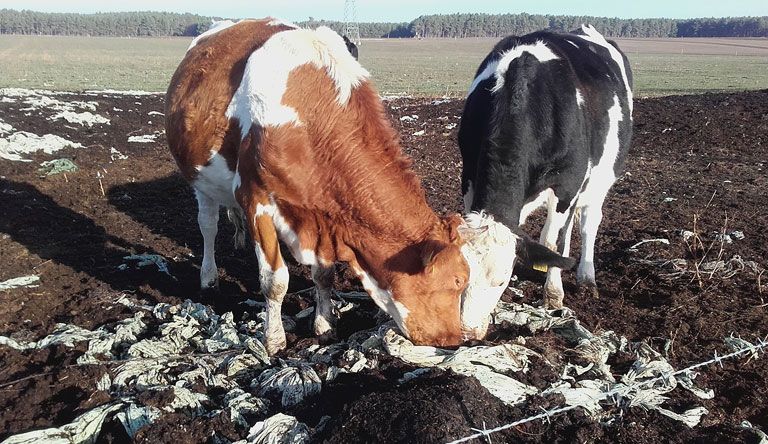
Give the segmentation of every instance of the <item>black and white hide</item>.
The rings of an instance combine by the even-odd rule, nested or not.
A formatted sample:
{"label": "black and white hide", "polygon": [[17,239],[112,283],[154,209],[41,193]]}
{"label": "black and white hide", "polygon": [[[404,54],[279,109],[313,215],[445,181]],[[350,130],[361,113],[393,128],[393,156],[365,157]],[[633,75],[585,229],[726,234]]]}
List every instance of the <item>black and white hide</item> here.
{"label": "black and white hide", "polygon": [[[549,308],[562,308],[564,294],[560,270],[569,263],[562,257],[559,264],[538,253],[531,254],[532,242],[519,228],[534,209],[546,205],[548,215],[540,237],[541,244],[563,256],[569,256],[570,237],[575,218],[579,220],[582,248],[577,274],[578,281],[596,293],[594,261],[594,247],[606,195],[622,169],[629,148],[632,131],[632,76],[628,60],[613,42],[607,40],[591,26],[582,26],[581,30],[570,33],[537,32],[521,37],[508,37],[500,41],[480,65],[469,92],[461,121],[458,140],[463,160],[462,185],[468,227],[464,230],[468,249],[493,246],[483,258],[471,264],[473,276],[463,299],[462,316],[472,320],[464,328],[485,328],[482,321],[495,305],[510,277],[516,256],[538,269],[547,268],[544,301]],[[486,312],[472,314],[476,309]]]}

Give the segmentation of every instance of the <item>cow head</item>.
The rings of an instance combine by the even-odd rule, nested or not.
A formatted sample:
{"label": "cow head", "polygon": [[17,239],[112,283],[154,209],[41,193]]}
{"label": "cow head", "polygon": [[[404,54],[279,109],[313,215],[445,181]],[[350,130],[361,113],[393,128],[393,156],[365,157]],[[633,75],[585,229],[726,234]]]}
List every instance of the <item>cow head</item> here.
{"label": "cow head", "polygon": [[465,216],[465,223],[459,227],[459,233],[465,242],[461,250],[470,267],[470,280],[461,297],[461,322],[465,340],[472,339],[481,339],[486,336],[490,314],[505,289],[512,274],[516,258],[522,258],[527,264],[570,269],[576,264],[574,259],[559,255],[536,242],[519,229],[512,230],[503,224],[495,221],[491,215],[473,212]]}
{"label": "cow head", "polygon": [[462,334],[460,316],[460,299],[470,277],[470,268],[461,250],[462,242],[457,229],[463,222],[459,215],[442,218],[439,225],[430,238],[409,248],[407,256],[411,265],[409,271],[397,273],[392,282],[392,291],[401,314],[400,327],[415,344],[437,346],[458,346],[462,341]]}

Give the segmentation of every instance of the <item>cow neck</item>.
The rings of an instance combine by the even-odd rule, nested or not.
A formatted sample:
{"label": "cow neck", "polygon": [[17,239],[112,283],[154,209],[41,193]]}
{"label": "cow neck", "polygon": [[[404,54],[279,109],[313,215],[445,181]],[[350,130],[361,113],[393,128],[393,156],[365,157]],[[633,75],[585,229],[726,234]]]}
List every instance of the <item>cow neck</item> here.
{"label": "cow neck", "polygon": [[[479,155],[477,169],[475,198],[473,202],[473,210],[482,210],[493,216],[495,220],[511,228],[518,226],[521,209],[525,203],[526,196],[530,194],[531,183],[530,178],[530,159],[538,149],[540,142],[516,125],[509,112],[499,112],[503,117],[496,121],[495,126],[483,143]],[[500,96],[496,100],[506,105],[507,101],[501,92]]]}
{"label": "cow neck", "polygon": [[443,240],[444,234],[440,220],[428,206],[420,187],[416,188],[409,186],[413,179],[405,176],[413,175],[412,171],[405,169],[393,172],[382,169],[369,175],[367,183],[360,188],[370,187],[370,194],[376,197],[377,205],[366,205],[344,213],[339,225],[344,226],[344,237],[341,241],[355,253],[355,257],[365,271],[371,272],[380,284],[387,286],[391,276],[391,261],[398,256],[418,255],[413,248],[428,239],[438,239]]}
{"label": "cow neck", "polygon": [[[524,203],[525,188],[521,181],[491,177],[478,180],[478,187],[475,192],[475,198],[472,205],[472,211],[482,211],[494,217],[495,220],[511,228],[518,226],[521,209]],[[523,174],[520,169],[512,165],[504,165],[499,168],[504,168],[508,171],[519,171],[515,174],[503,174],[503,176],[520,178]]]}
{"label": "cow neck", "polygon": [[[428,238],[439,224],[439,220],[427,204],[419,176],[410,168],[411,160],[403,155],[398,135],[390,124],[379,96],[369,81],[363,81],[352,91],[348,100],[341,107],[336,100],[338,90],[325,71],[310,65],[305,65],[294,70],[289,79],[282,103],[296,110],[300,124],[291,137],[298,137],[297,142],[280,145],[292,147],[290,154],[284,153],[266,167],[280,168],[279,162],[289,158],[292,171],[301,171],[298,180],[292,181],[282,177],[279,185],[282,189],[303,190],[294,198],[306,200],[305,196],[312,196],[312,201],[298,205],[306,208],[313,207],[330,219],[330,228],[338,233],[336,242],[342,242],[373,269],[379,269],[395,254]],[[294,173],[287,171],[280,176],[288,176]],[[309,91],[305,85],[313,85]]]}

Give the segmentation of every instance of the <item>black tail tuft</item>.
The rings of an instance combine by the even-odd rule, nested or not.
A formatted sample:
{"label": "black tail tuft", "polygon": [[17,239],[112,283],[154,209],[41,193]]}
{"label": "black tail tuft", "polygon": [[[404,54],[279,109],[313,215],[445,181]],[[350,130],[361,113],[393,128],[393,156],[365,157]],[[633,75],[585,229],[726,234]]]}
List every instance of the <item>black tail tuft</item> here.
{"label": "black tail tuft", "polygon": [[569,270],[574,267],[577,261],[572,258],[562,256],[537,242],[521,230],[515,230],[515,232],[520,238],[516,250],[516,254],[523,263],[533,268],[556,267],[565,270]]}
{"label": "black tail tuft", "polygon": [[228,218],[235,228],[234,240],[234,245],[236,249],[244,249],[246,246],[246,236],[247,230],[245,217],[242,211],[239,207],[227,208],[227,214]]}
{"label": "black tail tuft", "polygon": [[345,35],[343,36],[342,36],[346,46],[351,55],[357,60],[358,58],[358,49],[356,45]]}

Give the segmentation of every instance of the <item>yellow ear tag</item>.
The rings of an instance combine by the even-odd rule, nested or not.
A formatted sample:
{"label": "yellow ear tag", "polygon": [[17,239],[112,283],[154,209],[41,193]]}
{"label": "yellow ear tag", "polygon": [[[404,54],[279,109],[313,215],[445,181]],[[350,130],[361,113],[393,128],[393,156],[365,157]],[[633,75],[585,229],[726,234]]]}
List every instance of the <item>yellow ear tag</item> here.
{"label": "yellow ear tag", "polygon": [[425,258],[422,258],[425,268],[431,264],[434,257],[434,251],[430,251],[429,255]]}
{"label": "yellow ear tag", "polygon": [[533,266],[534,270],[535,270],[542,272],[547,272],[548,270],[548,266],[544,264],[537,264]]}

